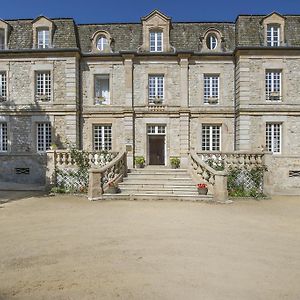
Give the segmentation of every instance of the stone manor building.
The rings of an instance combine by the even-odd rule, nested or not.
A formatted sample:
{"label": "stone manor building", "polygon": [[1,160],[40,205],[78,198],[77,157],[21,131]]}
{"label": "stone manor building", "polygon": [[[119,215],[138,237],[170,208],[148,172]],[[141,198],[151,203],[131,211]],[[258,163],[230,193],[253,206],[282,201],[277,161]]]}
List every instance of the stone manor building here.
{"label": "stone manor building", "polygon": [[134,167],[134,156],[144,156],[147,165],[170,166],[170,157],[180,157],[182,167],[187,165],[189,151],[202,152],[264,151],[271,152],[269,170],[274,193],[289,192],[299,194],[300,188],[300,16],[274,13],[267,15],[239,15],[234,22],[172,22],[171,18],[156,10],[141,19],[140,23],[86,24],[77,24],[70,18],[51,19],[41,16],[33,20],[0,20],[0,181],[43,184],[45,180],[45,153],[54,142],[61,150],[69,143],[86,150],[98,150],[127,151],[128,167]]}

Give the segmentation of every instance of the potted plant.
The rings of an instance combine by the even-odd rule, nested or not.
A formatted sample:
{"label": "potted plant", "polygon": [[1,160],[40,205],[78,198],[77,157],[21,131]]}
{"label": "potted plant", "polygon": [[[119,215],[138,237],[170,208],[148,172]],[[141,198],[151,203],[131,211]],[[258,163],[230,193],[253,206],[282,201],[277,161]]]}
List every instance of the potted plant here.
{"label": "potted plant", "polygon": [[198,185],[197,183],[198,194],[201,195],[207,195],[208,189],[207,190],[207,185],[204,183],[199,183]]}
{"label": "potted plant", "polygon": [[171,157],[170,160],[171,166],[174,170],[175,169],[180,167],[180,159],[177,157]]}
{"label": "potted plant", "polygon": [[145,158],[142,156],[136,156],[135,159],[135,163],[137,167],[142,168],[144,167],[145,162]]}

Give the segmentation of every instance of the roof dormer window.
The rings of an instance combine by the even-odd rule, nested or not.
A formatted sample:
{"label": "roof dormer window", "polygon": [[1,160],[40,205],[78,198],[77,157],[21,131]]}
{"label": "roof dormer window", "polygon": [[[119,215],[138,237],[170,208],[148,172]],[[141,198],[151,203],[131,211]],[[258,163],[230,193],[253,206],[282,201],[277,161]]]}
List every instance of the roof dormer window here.
{"label": "roof dormer window", "polygon": [[42,49],[49,48],[50,46],[50,33],[49,28],[41,28],[37,30],[37,48]]}
{"label": "roof dormer window", "polygon": [[280,46],[280,25],[278,24],[268,24],[267,27],[267,46],[272,47],[276,47]]}
{"label": "roof dormer window", "polygon": [[163,50],[163,32],[161,31],[151,31],[150,34],[150,52],[162,52]]}
{"label": "roof dormer window", "polygon": [[216,49],[218,44],[218,40],[215,34],[212,33],[208,34],[208,35],[206,39],[207,48],[211,50],[212,50]]}
{"label": "roof dormer window", "polygon": [[108,49],[109,49],[109,44],[108,39],[104,36],[100,36],[97,41],[97,45],[96,46],[99,51],[104,51]]}

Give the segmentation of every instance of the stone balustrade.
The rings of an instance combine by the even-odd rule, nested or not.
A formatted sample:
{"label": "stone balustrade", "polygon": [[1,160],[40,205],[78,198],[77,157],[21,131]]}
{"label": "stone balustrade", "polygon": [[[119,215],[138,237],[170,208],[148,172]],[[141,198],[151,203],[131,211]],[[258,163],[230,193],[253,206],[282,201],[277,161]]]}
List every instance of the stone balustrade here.
{"label": "stone balustrade", "polygon": [[211,167],[206,163],[192,150],[189,155],[189,164],[188,169],[193,179],[199,183],[206,183],[208,187],[209,192],[213,194],[215,200],[220,202],[224,202],[228,199],[227,182],[227,173],[224,171],[217,171]]}
{"label": "stone balustrade", "polygon": [[212,166],[216,169],[222,169],[227,170],[230,168],[238,168],[243,167],[246,169],[251,169],[254,167],[262,166],[264,161],[264,152],[241,152],[235,151],[237,152],[225,152],[211,153],[203,152],[197,153],[200,158],[205,162]]}
{"label": "stone balustrade", "polygon": [[109,187],[109,184],[116,185],[124,179],[122,178],[127,176],[127,155],[125,151],[119,153],[113,160],[104,166],[100,167],[95,166],[89,170],[89,176],[88,199],[93,200],[101,199],[101,197]]}

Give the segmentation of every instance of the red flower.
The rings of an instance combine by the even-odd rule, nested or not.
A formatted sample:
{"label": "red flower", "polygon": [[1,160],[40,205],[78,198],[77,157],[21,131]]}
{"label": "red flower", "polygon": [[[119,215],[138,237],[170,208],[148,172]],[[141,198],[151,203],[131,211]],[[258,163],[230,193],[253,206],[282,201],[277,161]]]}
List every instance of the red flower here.
{"label": "red flower", "polygon": [[200,189],[208,188],[207,187],[207,185],[203,183],[199,183],[198,185],[197,183],[197,188]]}

